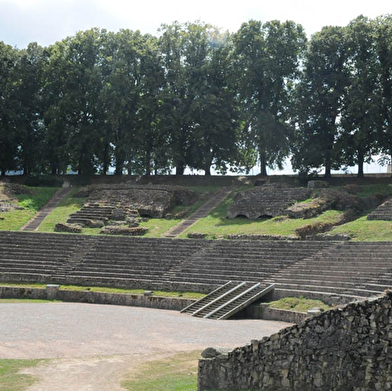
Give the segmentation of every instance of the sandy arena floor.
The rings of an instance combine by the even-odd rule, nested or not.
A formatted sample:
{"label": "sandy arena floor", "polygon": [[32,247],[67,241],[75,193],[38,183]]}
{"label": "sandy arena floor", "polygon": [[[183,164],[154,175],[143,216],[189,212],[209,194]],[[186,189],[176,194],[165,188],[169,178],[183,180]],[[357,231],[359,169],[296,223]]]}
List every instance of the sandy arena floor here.
{"label": "sandy arena floor", "polygon": [[55,359],[24,372],[40,376],[41,381],[29,390],[73,390],[78,391],[103,390],[121,390],[119,380],[123,374],[144,361],[186,351],[201,350],[209,346],[233,348],[272,334],[289,325],[288,323],[256,320],[238,320],[218,321],[199,319],[173,311],[158,310],[143,308],[85,304],[63,303],[0,303],[0,358],[13,359],[25,359],[46,358]]}

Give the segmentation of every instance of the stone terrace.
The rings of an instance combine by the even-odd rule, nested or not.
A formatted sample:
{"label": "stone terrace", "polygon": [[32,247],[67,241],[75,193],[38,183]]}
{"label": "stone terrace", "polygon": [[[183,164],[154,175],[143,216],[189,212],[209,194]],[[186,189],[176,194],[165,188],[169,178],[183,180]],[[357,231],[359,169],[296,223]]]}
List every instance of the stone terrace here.
{"label": "stone terrace", "polygon": [[208,292],[217,286],[230,280],[237,281],[276,283],[275,293],[281,296],[338,297],[345,301],[358,297],[368,297],[381,292],[392,285],[392,242],[367,242],[289,241],[222,241],[111,237],[13,232],[1,231],[0,236],[0,281],[16,282],[20,281],[132,288],[181,290]]}

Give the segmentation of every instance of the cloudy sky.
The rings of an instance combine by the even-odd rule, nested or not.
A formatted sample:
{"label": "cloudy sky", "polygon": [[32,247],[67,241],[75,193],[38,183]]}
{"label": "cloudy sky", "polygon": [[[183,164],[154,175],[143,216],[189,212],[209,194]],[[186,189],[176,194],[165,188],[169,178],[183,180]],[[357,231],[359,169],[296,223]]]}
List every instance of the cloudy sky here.
{"label": "cloudy sky", "polygon": [[242,23],[252,19],[265,21],[276,19],[283,21],[289,19],[303,25],[308,35],[318,31],[323,25],[344,25],[361,14],[371,17],[392,12],[391,0],[339,0],[319,1],[311,0],[244,0],[240,1],[220,0],[204,0],[190,1],[168,0],[15,0],[0,0],[0,41],[22,49],[30,42],[37,42],[42,45],[46,46],[73,34],[77,31],[97,27],[115,31],[121,28],[138,29],[143,33],[155,34],[161,23],[170,23],[175,20],[182,22],[200,20],[236,32]]}

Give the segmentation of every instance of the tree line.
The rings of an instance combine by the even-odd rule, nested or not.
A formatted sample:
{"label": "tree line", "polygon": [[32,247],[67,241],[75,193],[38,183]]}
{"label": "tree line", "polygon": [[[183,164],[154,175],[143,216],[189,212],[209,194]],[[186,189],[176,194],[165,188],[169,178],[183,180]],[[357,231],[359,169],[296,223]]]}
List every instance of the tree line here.
{"label": "tree line", "polygon": [[308,40],[302,26],[291,21],[284,22],[274,21],[264,23],[252,20],[243,24],[237,32],[230,34],[203,22],[163,24],[155,36],[125,29],[115,33],[95,28],[77,33],[46,48],[32,42],[26,49],[16,49],[0,41],[0,175],[12,170],[22,170],[25,175],[36,173],[63,174],[70,168],[82,175],[106,174],[113,168],[116,174],[165,174],[174,171],[181,176],[187,167],[210,174],[212,166],[217,172],[224,173],[228,170],[246,172],[259,163],[262,176],[267,174],[267,167],[280,168],[286,158],[290,155],[293,169],[305,174],[324,168],[326,176],[330,176],[331,170],[357,164],[359,168],[358,175],[363,177],[363,165],[377,155],[383,164],[391,161],[392,147],[392,16],[387,15],[372,19],[360,16],[344,27],[325,27]]}

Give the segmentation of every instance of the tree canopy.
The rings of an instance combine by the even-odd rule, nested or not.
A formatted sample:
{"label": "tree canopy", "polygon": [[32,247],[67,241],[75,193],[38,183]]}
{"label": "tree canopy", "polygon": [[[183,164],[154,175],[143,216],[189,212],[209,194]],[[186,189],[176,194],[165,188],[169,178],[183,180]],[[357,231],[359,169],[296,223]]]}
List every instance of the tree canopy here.
{"label": "tree canopy", "polygon": [[71,169],[80,174],[161,174],[173,172],[182,176],[186,167],[192,170],[203,170],[207,176],[213,170],[224,173],[228,170],[245,172],[258,163],[262,175],[267,175],[267,167],[280,168],[289,155],[294,169],[306,173],[323,168],[327,177],[333,169],[356,164],[359,168],[359,176],[363,175],[363,164],[378,155],[383,163],[390,163],[392,154],[392,17],[387,15],[372,19],[360,16],[344,27],[327,26],[307,40],[303,27],[291,21],[247,21],[233,34],[200,21],[162,25],[157,36],[129,30],[121,30],[115,33],[95,28],[77,33],[45,48],[33,43],[21,51],[0,41],[0,173],[20,169],[24,174],[41,173],[62,174]]}

